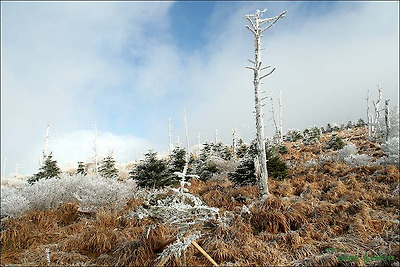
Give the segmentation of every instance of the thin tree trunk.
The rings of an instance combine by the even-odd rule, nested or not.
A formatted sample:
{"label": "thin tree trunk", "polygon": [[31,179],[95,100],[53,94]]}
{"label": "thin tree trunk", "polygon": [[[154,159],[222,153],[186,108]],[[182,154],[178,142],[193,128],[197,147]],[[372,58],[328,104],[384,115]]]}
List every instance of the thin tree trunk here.
{"label": "thin tree trunk", "polygon": [[94,143],[94,157],[95,169],[95,173],[98,178],[98,159],[97,142],[97,124],[95,124],[94,128],[95,132]]}
{"label": "thin tree trunk", "polygon": [[[275,69],[274,67],[268,74],[261,76],[261,70],[271,67],[268,66],[261,68],[262,63],[261,60],[261,41],[262,33],[274,25],[280,18],[284,17],[286,11],[282,12],[280,15],[273,18],[261,19],[266,11],[266,9],[262,11],[258,10],[255,14],[243,16],[249,21],[251,26],[246,25],[246,28],[252,32],[254,36],[254,43],[255,57],[254,61],[248,60],[254,65],[251,67],[246,67],[253,70],[254,76],[253,80],[255,99],[255,113],[257,149],[257,154],[256,161],[258,162],[256,176],[258,176],[259,194],[259,198],[263,199],[269,196],[268,181],[267,162],[265,144],[264,124],[263,120],[262,103],[260,84],[260,80],[270,75]],[[271,22],[269,25],[261,29],[261,25]]]}
{"label": "thin tree trunk", "polygon": [[169,139],[168,154],[171,154],[173,148],[172,143],[172,136],[171,132],[172,128],[171,123],[171,117],[169,117],[168,126],[168,133]]}
{"label": "thin tree trunk", "polygon": [[385,100],[385,121],[386,131],[385,140],[388,141],[389,137],[390,124],[389,115],[389,103],[390,99],[386,99],[388,100]]}
{"label": "thin tree trunk", "polygon": [[282,91],[280,91],[279,96],[279,116],[280,122],[279,131],[280,145],[283,145],[283,120],[282,103]]}

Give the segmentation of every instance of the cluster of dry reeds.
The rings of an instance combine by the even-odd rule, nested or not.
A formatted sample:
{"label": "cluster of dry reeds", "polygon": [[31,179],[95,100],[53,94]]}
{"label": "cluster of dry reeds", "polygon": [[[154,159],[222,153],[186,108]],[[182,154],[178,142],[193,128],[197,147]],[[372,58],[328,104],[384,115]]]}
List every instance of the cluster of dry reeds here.
{"label": "cluster of dry reeds", "polygon": [[[327,156],[322,161],[320,155],[334,155],[336,151],[323,151],[324,144],[330,139],[328,134],[322,137],[320,145],[306,146],[299,143],[288,143],[289,151],[284,157],[292,167],[286,180],[282,181],[270,180],[270,190],[273,196],[262,202],[257,201],[258,191],[256,186],[236,187],[230,180],[204,182],[192,179],[189,191],[203,199],[209,206],[220,208],[221,217],[227,211],[233,219],[229,223],[211,222],[203,225],[198,243],[218,264],[232,266],[286,265],[301,266],[360,266],[380,264],[376,261],[363,262],[363,255],[393,255],[395,260],[384,264],[398,264],[400,255],[399,194],[394,192],[399,182],[399,169],[394,165],[354,167],[333,161]],[[117,212],[106,210],[91,214],[81,213],[75,203],[67,203],[58,208],[45,211],[30,211],[19,218],[4,220],[1,235],[1,264],[48,265],[46,247],[50,252],[50,265],[142,266],[157,265],[157,246],[176,236],[178,230],[171,226],[160,224],[157,218],[129,219],[123,216],[143,204],[140,199],[131,199],[125,208]],[[382,152],[372,143],[366,140],[364,131],[359,130],[354,132],[341,131],[339,137],[354,143],[361,151],[375,157],[382,156]],[[178,266],[185,263],[190,266],[209,266],[207,259],[190,245],[181,258],[172,258],[163,264],[170,266]],[[358,255],[357,261],[343,261],[346,255]],[[306,168],[304,163],[312,159],[319,163]]]}

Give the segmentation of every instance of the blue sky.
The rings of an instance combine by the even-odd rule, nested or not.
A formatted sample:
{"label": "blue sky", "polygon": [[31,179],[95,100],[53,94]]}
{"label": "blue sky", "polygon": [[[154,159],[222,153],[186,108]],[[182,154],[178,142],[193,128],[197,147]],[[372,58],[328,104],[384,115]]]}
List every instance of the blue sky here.
{"label": "blue sky", "polygon": [[[246,20],[242,16],[268,7],[266,17],[272,17],[287,9],[287,15],[264,34],[262,60],[278,69],[268,78],[262,88],[276,98],[281,89],[283,97],[284,130],[295,128],[303,129],[312,125],[323,126],[329,123],[340,123],[365,117],[365,97],[368,89],[373,100],[377,97],[376,84],[382,84],[384,98],[391,98],[391,105],[398,105],[399,42],[398,29],[398,2],[226,2],[192,2],[2,2],[1,72],[1,130],[2,146],[1,151],[2,173],[6,157],[6,177],[19,164],[21,173],[29,174],[37,172],[47,121],[51,122],[50,147],[61,166],[75,166],[77,161],[90,161],[93,154],[93,126],[97,123],[99,134],[99,148],[102,156],[113,150],[118,162],[133,160],[140,156],[140,152],[151,148],[161,153],[166,151],[168,144],[168,118],[172,117],[174,142],[184,140],[183,109],[187,111],[190,140],[191,145],[197,144],[199,132],[202,140],[213,140],[216,128],[223,143],[231,143],[232,129],[237,122],[248,126],[238,129],[242,138],[248,142],[254,137],[252,73],[245,68],[248,58],[253,58],[253,40],[250,32],[245,29]],[[273,126],[270,120],[266,126],[268,136],[273,134]],[[270,118],[270,103],[266,102],[264,113]]]}

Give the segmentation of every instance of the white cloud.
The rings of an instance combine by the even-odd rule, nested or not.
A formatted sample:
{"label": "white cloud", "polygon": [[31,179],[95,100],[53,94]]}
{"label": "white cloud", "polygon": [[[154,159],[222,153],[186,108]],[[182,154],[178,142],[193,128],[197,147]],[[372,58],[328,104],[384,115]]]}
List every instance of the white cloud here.
{"label": "white cloud", "polygon": [[[54,157],[62,167],[77,166],[77,161],[90,162],[94,162],[94,131],[80,130],[61,134],[56,138],[51,146]],[[113,157],[120,163],[135,160],[141,156],[141,152],[146,153],[145,149],[151,147],[151,144],[146,140],[130,135],[118,135],[108,132],[103,132],[99,131],[98,134],[97,139],[98,161],[100,162],[103,158],[107,156],[112,152]]]}
{"label": "white cloud", "polygon": [[[197,144],[197,133],[203,133],[201,140],[213,140],[216,128],[220,139],[227,143],[231,142],[231,132],[236,122],[246,124],[251,128],[238,128],[242,136],[249,142],[254,133],[252,73],[246,69],[246,59],[254,57],[252,36],[245,28],[246,21],[242,16],[258,9],[269,8],[266,15],[273,16],[286,9],[287,15],[263,35],[263,62],[278,69],[265,80],[264,90],[274,91],[274,98],[281,89],[283,93],[284,128],[304,128],[314,124],[322,126],[330,122],[345,122],[365,116],[365,94],[370,88],[372,99],[376,98],[376,84],[382,84],[384,98],[391,98],[391,105],[398,105],[398,3],[359,2],[355,3],[338,2],[322,11],[305,8],[306,4],[301,2],[257,3],[246,2],[233,5],[221,2],[206,25],[207,46],[192,52],[182,52],[172,38],[168,12],[172,3],[139,2],[119,3],[4,3],[2,9],[2,162],[6,156],[9,167],[21,163],[27,173],[37,171],[37,156],[41,153],[46,122],[52,120],[56,132],[54,147],[55,158],[61,162],[85,160],[92,154],[93,131],[79,131],[97,123],[104,134],[104,143],[98,147],[107,150],[114,146],[119,160],[124,160],[127,147],[135,151],[142,145],[144,153],[151,145],[159,151],[166,149],[168,140],[167,131],[168,116],[172,116],[174,126],[172,139],[184,142],[183,107],[187,110],[190,140],[191,145]],[[267,134],[272,135],[272,121],[267,123]],[[264,112],[269,119],[269,102],[265,103]]]}

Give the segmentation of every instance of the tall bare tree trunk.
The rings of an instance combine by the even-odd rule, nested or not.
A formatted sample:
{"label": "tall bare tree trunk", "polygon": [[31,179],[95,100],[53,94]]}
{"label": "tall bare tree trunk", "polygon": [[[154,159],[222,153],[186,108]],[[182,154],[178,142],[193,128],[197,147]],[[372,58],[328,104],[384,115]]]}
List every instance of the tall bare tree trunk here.
{"label": "tall bare tree trunk", "polygon": [[[263,32],[271,27],[281,18],[285,16],[286,11],[282,12],[280,15],[273,18],[261,19],[266,11],[266,9],[262,11],[257,10],[255,14],[243,16],[250,22],[251,26],[246,25],[246,28],[252,32],[254,36],[254,43],[255,57],[254,61],[248,60],[254,65],[246,68],[253,70],[254,76],[253,80],[255,99],[255,119],[256,123],[257,155],[256,161],[258,161],[257,168],[256,177],[258,177],[259,194],[259,198],[263,199],[269,196],[268,181],[268,175],[266,161],[267,163],[266,155],[265,142],[264,127],[260,86],[260,80],[272,74],[275,68],[265,75],[261,76],[261,71],[272,66],[261,67],[262,64],[261,59],[261,38]],[[267,27],[261,28],[265,23],[270,23]]]}
{"label": "tall bare tree trunk", "polygon": [[47,156],[48,145],[49,133],[50,123],[49,121],[46,128],[46,132],[44,140],[44,147],[42,152],[42,156],[41,160],[39,157],[39,161],[40,167],[42,167],[45,159]]}
{"label": "tall bare tree trunk", "polygon": [[368,91],[366,100],[367,102],[367,121],[368,133],[368,137],[371,137],[372,127],[372,119],[371,115],[369,111],[369,89]]}
{"label": "tall bare tree trunk", "polygon": [[172,154],[171,153],[173,149],[172,140],[172,136],[171,132],[172,128],[171,123],[171,117],[169,117],[168,124],[168,133],[169,139],[168,154]]}
{"label": "tall bare tree trunk", "polygon": [[390,124],[389,113],[389,103],[390,99],[386,99],[388,100],[385,100],[385,123],[386,129],[385,140],[388,141],[389,137]]}
{"label": "tall bare tree trunk", "polygon": [[236,145],[237,147],[236,140],[236,130],[237,132],[236,125],[234,129],[233,127],[232,138],[232,142],[233,154],[235,157],[236,153],[236,149],[237,151]]}
{"label": "tall bare tree trunk", "polygon": [[280,145],[283,145],[283,120],[282,103],[282,91],[280,91],[278,101],[279,99],[279,118],[280,122],[279,129],[279,139]]}
{"label": "tall bare tree trunk", "polygon": [[186,143],[186,162],[184,167],[182,179],[184,179],[186,174],[187,174],[189,159],[189,144],[188,131],[186,115],[186,110],[184,110],[184,123],[185,127]]}
{"label": "tall bare tree trunk", "polygon": [[95,124],[94,127],[95,134],[94,141],[94,157],[95,169],[95,173],[98,178],[98,158],[97,141],[97,124]]}
{"label": "tall bare tree trunk", "polygon": [[379,84],[378,87],[378,100],[375,104],[374,100],[373,102],[375,113],[375,119],[374,123],[375,131],[375,135],[379,135],[380,129],[381,131],[380,122],[380,114],[379,105],[382,99],[382,88]]}

